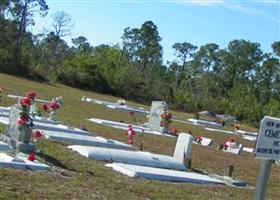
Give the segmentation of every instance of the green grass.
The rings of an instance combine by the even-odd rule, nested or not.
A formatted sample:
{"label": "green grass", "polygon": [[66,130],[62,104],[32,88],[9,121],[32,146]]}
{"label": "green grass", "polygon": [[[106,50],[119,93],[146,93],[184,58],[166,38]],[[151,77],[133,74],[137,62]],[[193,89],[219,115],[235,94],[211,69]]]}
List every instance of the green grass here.
{"label": "green grass", "polygon": [[[122,199],[218,199],[253,199],[254,190],[250,188],[237,188],[226,186],[202,185],[196,185],[181,183],[174,183],[130,178],[114,172],[110,169],[105,167],[103,162],[89,160],[68,149],[64,143],[60,143],[44,140],[36,146],[43,151],[40,156],[41,160],[53,166],[51,170],[47,172],[41,172],[23,171],[11,169],[0,169],[0,199]],[[14,100],[6,97],[6,94],[24,95],[28,90],[34,90],[38,92],[41,99],[49,99],[58,95],[63,97],[64,103],[63,107],[58,111],[58,119],[70,125],[78,127],[83,124],[93,133],[105,137],[122,141],[126,141],[122,131],[92,123],[86,120],[91,117],[103,118],[132,123],[133,121],[128,113],[115,110],[107,109],[103,106],[81,102],[80,97],[86,96],[111,101],[115,101],[119,98],[85,91],[57,84],[46,84],[38,83],[8,75],[0,74],[0,83],[4,88],[4,94],[2,94],[2,105],[8,106],[15,102]],[[226,140],[230,136],[220,133],[209,132],[199,127],[173,122],[171,126],[175,126],[180,132],[185,132],[189,129],[192,129],[194,135],[203,135],[211,138],[215,141],[212,147],[203,147],[193,144],[192,165],[194,169],[227,175],[229,165],[235,165],[233,177],[247,181],[251,186],[255,186],[260,162],[253,155],[246,153],[237,156],[227,153],[217,151],[216,146]],[[144,149],[152,152],[169,155],[173,155],[176,139],[149,135],[145,135],[144,142]],[[266,193],[266,199],[280,199],[280,167],[273,165]],[[254,142],[246,141],[239,137],[236,137],[237,141],[242,143],[246,146],[254,147]],[[194,116],[190,113],[176,112],[171,112],[177,116],[181,116],[185,119]],[[132,102],[127,102],[128,104],[145,107],[145,106]],[[146,121],[145,117],[137,115],[138,120]],[[240,125],[249,130],[255,130],[247,125]],[[234,129],[230,126],[225,128],[231,130]],[[135,147],[139,148],[139,140]]]}

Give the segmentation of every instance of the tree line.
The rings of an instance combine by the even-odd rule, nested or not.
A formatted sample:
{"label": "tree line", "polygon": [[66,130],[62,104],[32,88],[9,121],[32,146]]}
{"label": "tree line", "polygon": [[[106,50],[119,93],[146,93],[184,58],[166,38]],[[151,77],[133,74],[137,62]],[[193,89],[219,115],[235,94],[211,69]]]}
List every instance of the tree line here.
{"label": "tree line", "polygon": [[214,43],[205,44],[199,47],[187,42],[173,44],[174,53],[177,58],[163,65],[161,39],[157,26],[151,21],[147,21],[137,28],[126,27],[121,38],[121,44],[92,46],[84,35],[72,39],[72,44],[68,44],[63,38],[71,33],[72,21],[71,16],[63,12],[55,13],[51,29],[44,33],[35,35],[29,30],[34,24],[34,15],[46,16],[49,8],[44,0],[0,0],[0,72],[29,77],[35,79],[57,81],[75,87],[114,95],[148,104],[153,100],[165,100],[174,108],[191,112],[196,112],[200,110],[207,110],[219,113],[225,113],[233,115],[239,119],[257,125],[264,115],[280,117],[280,41],[275,41],[271,46],[272,53],[266,53],[262,51],[259,43],[240,39],[233,39],[224,50]]}

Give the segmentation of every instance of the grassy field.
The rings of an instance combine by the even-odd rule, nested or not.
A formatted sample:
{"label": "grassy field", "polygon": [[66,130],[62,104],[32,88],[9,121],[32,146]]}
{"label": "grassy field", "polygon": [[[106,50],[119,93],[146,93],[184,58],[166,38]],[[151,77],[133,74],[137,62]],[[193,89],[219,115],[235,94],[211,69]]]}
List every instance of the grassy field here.
{"label": "grassy field", "polygon": [[[248,153],[242,153],[238,156],[216,150],[217,145],[224,142],[229,136],[221,133],[209,132],[199,127],[173,122],[172,125],[182,132],[192,129],[194,135],[202,135],[214,139],[214,144],[210,147],[204,147],[197,145],[193,145],[192,166],[195,170],[200,170],[224,175],[228,174],[229,165],[234,165],[233,177],[247,181],[251,187],[245,188],[239,188],[227,186],[197,185],[181,183],[175,183],[128,178],[105,167],[103,162],[95,161],[84,158],[66,148],[66,144],[43,140],[36,148],[42,149],[41,160],[53,166],[49,172],[37,172],[8,169],[0,169],[0,199],[104,199],[172,199],[216,199],[253,199],[254,189],[259,171],[260,161]],[[50,99],[55,96],[62,96],[65,104],[58,112],[58,119],[69,125],[77,127],[83,125],[94,134],[126,142],[122,131],[92,123],[86,120],[91,117],[116,120],[132,123],[133,119],[128,113],[109,109],[99,105],[91,104],[80,101],[80,97],[85,96],[112,101],[117,101],[117,97],[110,96],[81,90],[57,84],[43,84],[11,76],[0,74],[0,83],[4,88],[1,105],[7,106],[13,104],[14,100],[6,97],[6,94],[24,95],[28,91],[33,90],[37,91],[40,99]],[[144,150],[167,155],[173,155],[176,139],[149,135],[145,135],[144,142]],[[280,166],[273,165],[266,193],[266,199],[280,199]],[[236,137],[237,141],[249,147],[253,147],[255,143]],[[176,115],[184,118],[193,117],[193,114],[170,111]],[[142,116],[136,116],[138,120],[143,122],[147,119]],[[126,102],[131,105],[144,106],[133,102]],[[240,127],[255,130],[245,125]],[[232,126],[226,129],[233,130]],[[138,142],[136,148],[140,147]]]}

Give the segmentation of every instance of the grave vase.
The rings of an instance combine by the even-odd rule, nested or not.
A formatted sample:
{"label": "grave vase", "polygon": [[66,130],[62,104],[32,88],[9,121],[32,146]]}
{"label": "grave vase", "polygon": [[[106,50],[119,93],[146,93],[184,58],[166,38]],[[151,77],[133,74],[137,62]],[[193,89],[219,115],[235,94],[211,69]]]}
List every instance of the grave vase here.
{"label": "grave vase", "polygon": [[56,120],[56,111],[51,111],[49,114],[49,119],[52,120]]}
{"label": "grave vase", "polygon": [[24,142],[22,143],[28,144],[30,142],[30,138],[32,133],[32,131],[31,127],[26,126],[22,125],[24,126],[19,126],[18,129],[20,133],[19,137],[19,141]]}

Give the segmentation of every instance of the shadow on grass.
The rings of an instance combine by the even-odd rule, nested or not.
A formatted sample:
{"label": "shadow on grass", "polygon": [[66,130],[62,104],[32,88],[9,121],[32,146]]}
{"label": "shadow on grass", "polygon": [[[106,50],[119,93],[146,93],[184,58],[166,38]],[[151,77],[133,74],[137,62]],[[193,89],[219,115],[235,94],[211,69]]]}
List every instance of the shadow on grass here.
{"label": "shadow on grass", "polygon": [[206,173],[202,171],[202,170],[194,168],[191,167],[190,169],[189,167],[190,171],[197,173],[204,174]]}
{"label": "shadow on grass", "polygon": [[38,157],[39,156],[47,162],[59,167],[63,168],[64,169],[68,169],[68,167],[55,158],[46,154],[45,154],[41,152],[42,153],[38,153]]}

